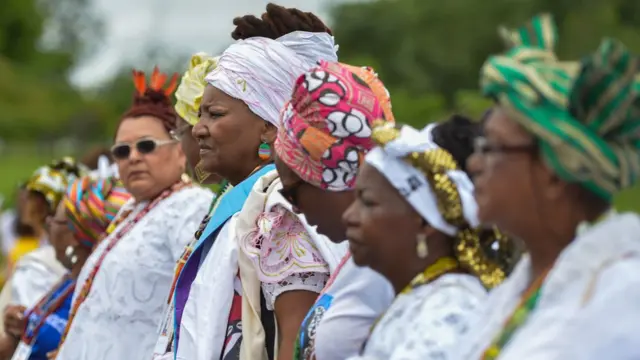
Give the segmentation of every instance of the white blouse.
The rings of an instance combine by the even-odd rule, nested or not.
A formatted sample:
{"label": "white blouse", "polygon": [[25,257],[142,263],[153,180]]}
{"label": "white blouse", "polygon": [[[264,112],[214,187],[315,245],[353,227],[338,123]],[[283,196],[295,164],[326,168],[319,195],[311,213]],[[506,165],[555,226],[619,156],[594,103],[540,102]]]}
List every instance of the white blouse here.
{"label": "white blouse", "polygon": [[[640,347],[637,342],[640,331],[640,274],[640,217],[635,214],[618,214],[610,216],[598,224],[582,232],[560,255],[542,286],[537,305],[524,324],[517,330],[498,356],[498,360],[625,360],[640,359]],[[465,360],[482,359],[485,350],[489,347],[517,306],[522,295],[531,281],[531,262],[529,256],[525,256],[505,283],[492,292],[476,324],[470,329],[468,339],[460,343],[459,352],[454,359]]]}
{"label": "white blouse", "polygon": [[324,312],[316,326],[310,325],[308,331],[309,338],[315,330],[314,348],[313,352],[317,359],[328,360],[342,360],[350,356],[355,356],[360,352],[373,324],[391,305],[395,296],[393,288],[386,278],[367,267],[357,267],[350,257],[349,259],[323,295],[326,299],[318,301],[314,307],[316,312],[320,303],[330,302],[328,308],[319,310]]}
{"label": "white blouse", "polygon": [[486,298],[486,291],[477,278],[464,274],[446,274],[432,282],[418,287],[406,294],[400,294],[378,322],[367,342],[362,357],[355,357],[351,360],[375,359],[380,360],[408,360],[413,359],[446,360],[451,359],[452,348],[456,346],[467,332],[470,324],[475,320],[477,308],[481,306]]}
{"label": "white blouse", "polygon": [[[210,191],[199,187],[183,188],[162,201],[145,216],[124,236],[105,258],[101,267],[94,279],[91,291],[78,310],[67,337],[58,354],[57,360],[147,360],[151,358],[156,338],[157,328],[163,314],[174,273],[174,267],[184,248],[192,238],[202,219],[206,214],[213,196]],[[79,277],[74,300],[109,242],[107,237],[89,257]],[[134,210],[127,219],[132,219],[145,207],[146,202],[135,204],[131,199],[120,211]],[[127,224],[126,220],[111,234],[117,234],[119,229]]]}
{"label": "white blouse", "polygon": [[60,279],[67,271],[56,259],[55,251],[52,246],[48,245],[37,249],[23,256],[17,263],[10,281],[11,291],[10,304],[15,304],[24,306],[29,308],[35,305]]}

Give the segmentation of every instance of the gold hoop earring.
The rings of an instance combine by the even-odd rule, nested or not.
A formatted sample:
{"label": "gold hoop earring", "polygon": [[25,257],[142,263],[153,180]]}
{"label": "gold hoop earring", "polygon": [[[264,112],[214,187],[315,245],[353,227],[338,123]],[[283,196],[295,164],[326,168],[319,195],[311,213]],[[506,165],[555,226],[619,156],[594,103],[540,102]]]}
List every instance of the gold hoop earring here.
{"label": "gold hoop earring", "polygon": [[428,255],[427,235],[423,233],[421,233],[416,235],[416,252],[417,256],[421,259],[425,259]]}

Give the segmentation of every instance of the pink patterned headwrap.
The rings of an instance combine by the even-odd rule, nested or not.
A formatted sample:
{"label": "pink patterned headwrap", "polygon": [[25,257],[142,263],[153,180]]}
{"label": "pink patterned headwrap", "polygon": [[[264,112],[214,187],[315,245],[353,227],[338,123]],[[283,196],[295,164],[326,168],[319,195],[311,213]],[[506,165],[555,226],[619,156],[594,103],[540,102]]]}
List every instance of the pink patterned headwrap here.
{"label": "pink patterned headwrap", "polygon": [[314,68],[299,77],[295,85],[292,99],[286,104],[281,114],[281,124],[275,144],[275,151],[280,159],[304,181],[323,189],[331,191],[352,190],[358,170],[366,152],[375,146],[371,138],[373,121],[379,119],[394,122],[388,91],[371,68],[361,68],[339,63],[321,61],[319,67]]}

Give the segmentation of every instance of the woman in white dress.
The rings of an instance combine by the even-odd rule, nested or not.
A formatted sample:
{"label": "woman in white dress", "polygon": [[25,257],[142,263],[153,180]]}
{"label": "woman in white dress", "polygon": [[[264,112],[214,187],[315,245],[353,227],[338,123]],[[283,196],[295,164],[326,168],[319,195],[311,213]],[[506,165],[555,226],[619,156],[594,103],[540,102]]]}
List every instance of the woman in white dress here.
{"label": "woman in white dress", "polygon": [[[354,184],[361,160],[375,144],[371,138],[371,124],[376,120],[394,121],[388,92],[373,70],[339,63],[322,62],[298,78],[290,101],[281,115],[281,124],[275,144],[277,157],[275,163],[282,181],[281,193],[296,211],[303,213],[310,224],[317,225],[317,230],[341,246],[346,246],[345,227],[341,220],[342,214],[355,198]],[[348,253],[341,261],[300,326],[295,346],[294,359],[342,360],[359,352],[372,324],[392,302],[394,295],[392,287],[386,279],[370,269],[357,267]],[[265,260],[270,254],[261,252],[249,243],[245,243],[243,247],[265,281],[273,281]]]}
{"label": "woman in white dress", "polygon": [[[41,239],[46,239],[46,219],[54,214],[67,189],[67,187],[74,179],[87,173],[88,169],[69,157],[65,157],[50,164],[37,169],[26,183],[27,197],[21,207],[22,212],[21,217],[28,225],[35,229],[37,237]],[[9,293],[10,303],[20,309],[33,306],[58,280],[65,272],[64,267],[55,260],[55,253],[52,247],[48,245],[38,248],[40,240],[34,239],[34,251],[24,257],[16,263],[12,276],[6,286]]]}
{"label": "woman in white dress", "polygon": [[[438,125],[432,124],[420,132],[408,126],[396,127],[391,124],[381,124],[373,129],[372,138],[380,145],[367,154],[356,182],[356,199],[343,216],[352,255],[356,265],[370,267],[387,278],[393,286],[397,296],[393,303],[374,326],[360,356],[352,359],[434,359],[447,360],[452,349],[462,339],[486,296],[486,290],[500,284],[505,276],[507,264],[503,259],[509,259],[513,250],[511,242],[496,230],[479,228],[476,216],[477,207],[473,197],[473,185],[450,152],[435,142],[433,131]],[[458,153],[466,149],[467,156],[472,153],[472,143],[463,141],[463,135],[456,141],[441,142]],[[467,120],[468,127],[474,126]]]}
{"label": "woman in white dress", "polygon": [[523,240],[529,252],[516,267],[509,279],[492,293],[478,322],[470,331],[471,336],[460,344],[459,360],[472,360],[639,359],[640,351],[637,340],[640,329],[640,278],[634,275],[640,271],[640,218],[634,213],[616,213],[612,208],[613,195],[637,182],[640,177],[640,137],[638,117],[640,110],[640,59],[618,42],[611,39],[604,40],[597,51],[577,63],[559,62],[551,49],[556,40],[557,31],[550,15],[537,16],[529,25],[511,34],[509,40],[517,46],[504,55],[490,57],[481,70],[482,91],[497,102],[484,126],[486,138],[478,143],[476,154],[470,159],[469,167],[473,172],[480,218],[483,222],[494,223]]}
{"label": "woman in white dress", "polygon": [[[66,273],[66,269],[57,261],[53,247],[46,245],[38,248],[41,239],[47,239],[45,223],[48,217],[53,215],[64,195],[69,184],[76,178],[85,174],[88,169],[76,163],[74,159],[67,157],[41,167],[36,170],[25,184],[26,194],[20,207],[21,211],[20,217],[33,228],[38,229],[36,233],[40,239],[33,238],[33,246],[34,250],[23,256],[14,266],[13,272],[2,290],[0,297],[0,308],[7,317],[17,319],[21,317],[26,309],[31,307],[55,285],[59,278]],[[4,317],[2,317],[0,328],[3,328]]]}
{"label": "woman in white dress", "polygon": [[[208,83],[201,101],[200,121],[192,130],[200,145],[203,170],[218,174],[229,181],[232,187],[220,197],[208,223],[180,271],[174,296],[175,310],[164,322],[179,327],[161,331],[161,337],[169,335],[168,342],[160,343],[167,353],[174,351],[176,358],[184,360],[290,358],[298,327],[341,255],[332,253],[327,239],[320,239],[299,216],[295,215],[278,191],[280,183],[271,161],[271,146],[275,138],[280,110],[291,95],[293,85],[298,76],[322,59],[337,60],[333,40],[325,25],[312,15],[270,4],[262,20],[251,16],[236,19],[234,36],[238,41],[225,50],[219,59],[217,67],[205,78]],[[247,256],[238,250],[238,242],[251,241],[265,251],[275,254],[268,266],[278,279],[270,283],[263,282]]]}
{"label": "woman in white dress", "polygon": [[175,76],[167,87],[162,89],[166,76],[155,69],[148,87],[143,72],[133,72],[136,89],[133,106],[124,114],[116,132],[112,153],[125,188],[134,197],[126,203],[107,230],[107,236],[96,248],[87,261],[78,278],[73,304],[57,358],[67,360],[134,359],[148,359],[155,343],[157,326],[160,322],[170,288],[174,266],[191,235],[206,212],[212,197],[209,191],[193,185],[184,175],[186,160],[179,143],[171,138],[170,131],[174,129],[176,116],[169,98],[175,87]]}

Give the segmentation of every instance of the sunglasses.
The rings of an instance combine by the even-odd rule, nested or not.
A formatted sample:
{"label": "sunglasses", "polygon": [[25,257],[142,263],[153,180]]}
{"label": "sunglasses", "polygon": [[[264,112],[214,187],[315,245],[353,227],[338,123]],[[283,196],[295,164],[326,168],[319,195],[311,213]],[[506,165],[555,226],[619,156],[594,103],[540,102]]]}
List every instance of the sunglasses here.
{"label": "sunglasses", "polygon": [[[178,142],[174,139],[170,140],[143,139],[138,141],[133,144],[137,152],[143,155],[149,154],[155,151],[158,147]],[[131,154],[132,148],[131,144],[124,143],[114,145],[111,149],[111,152],[114,159],[120,160],[124,160],[129,158]]]}
{"label": "sunglasses", "polygon": [[286,188],[279,189],[279,193],[294,207],[298,207],[298,189],[305,183],[301,180],[299,180],[291,186]]}
{"label": "sunglasses", "polygon": [[174,130],[170,130],[170,134],[173,139],[177,141],[181,141],[183,137],[188,133],[186,132],[191,132],[193,128],[193,126],[183,121],[183,124]]}

